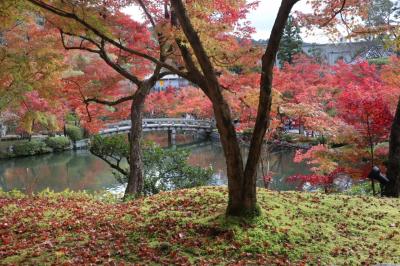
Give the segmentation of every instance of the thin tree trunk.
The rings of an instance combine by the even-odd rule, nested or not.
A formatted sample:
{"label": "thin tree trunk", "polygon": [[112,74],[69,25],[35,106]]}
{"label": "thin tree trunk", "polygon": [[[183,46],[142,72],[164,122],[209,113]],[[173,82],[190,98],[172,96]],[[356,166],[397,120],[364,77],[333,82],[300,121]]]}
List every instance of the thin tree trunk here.
{"label": "thin tree trunk", "polygon": [[389,149],[389,155],[387,171],[387,175],[389,179],[389,183],[383,186],[382,196],[391,197],[400,197],[400,97],[399,100],[394,120],[391,129]]}
{"label": "thin tree trunk", "polygon": [[131,106],[131,112],[130,117],[131,123],[131,127],[129,135],[129,165],[130,169],[128,179],[128,183],[126,188],[124,197],[126,198],[130,196],[137,196],[141,194],[143,187],[143,171],[142,152],[141,148],[142,128],[143,110],[145,97],[138,97],[132,101]]}
{"label": "thin tree trunk", "polygon": [[[374,146],[371,134],[369,118],[367,115],[367,121],[368,139],[370,148],[371,158],[371,169],[373,168],[375,163],[374,160]],[[376,195],[375,182],[374,178],[372,178],[371,181],[372,192],[374,196]]]}
{"label": "thin tree trunk", "polygon": [[283,32],[285,26],[291,10],[297,0],[282,0],[277,16],[274,23],[266,50],[262,58],[262,71],[260,83],[260,93],[256,121],[250,144],[249,153],[246,164],[244,176],[244,185],[242,189],[242,195],[247,201],[251,202],[249,212],[253,214],[259,214],[259,210],[257,205],[256,192],[256,171],[258,163],[260,159],[262,146],[265,134],[270,124],[270,113],[272,101],[272,91],[273,69],[280,42]]}
{"label": "thin tree trunk", "polygon": [[29,142],[32,141],[32,137],[35,123],[35,119],[33,119],[31,125],[31,133],[28,133],[28,140]]}
{"label": "thin tree trunk", "polygon": [[[374,147],[372,143],[372,141],[370,141],[370,145],[371,159],[371,166],[372,164],[371,170],[373,166],[374,168]],[[375,181],[372,177],[371,181],[372,191],[374,196],[376,195],[375,182]]]}

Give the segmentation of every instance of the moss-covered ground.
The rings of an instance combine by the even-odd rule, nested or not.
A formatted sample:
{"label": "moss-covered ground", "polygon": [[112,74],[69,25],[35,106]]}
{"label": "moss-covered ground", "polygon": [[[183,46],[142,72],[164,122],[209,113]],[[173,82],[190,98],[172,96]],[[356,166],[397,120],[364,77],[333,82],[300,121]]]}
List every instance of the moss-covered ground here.
{"label": "moss-covered ground", "polygon": [[366,196],[362,197],[291,192],[273,192],[262,189],[258,190],[258,199],[263,215],[251,221],[224,217],[227,195],[226,189],[222,187],[206,187],[159,194],[127,203],[116,202],[80,193],[44,193],[34,196],[25,196],[21,194],[0,192],[0,264],[30,265],[63,264],[69,265],[96,264],[125,265],[129,264],[202,265],[250,264],[273,265],[368,265],[382,263],[400,263],[400,199],[380,199]]}

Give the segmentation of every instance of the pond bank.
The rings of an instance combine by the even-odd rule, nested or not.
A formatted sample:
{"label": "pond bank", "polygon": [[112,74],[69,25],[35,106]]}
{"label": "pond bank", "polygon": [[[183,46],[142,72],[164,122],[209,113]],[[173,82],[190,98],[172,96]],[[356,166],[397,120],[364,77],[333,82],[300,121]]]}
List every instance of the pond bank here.
{"label": "pond bank", "polygon": [[[290,142],[283,139],[276,139],[274,140],[266,142],[265,140],[264,144],[273,145],[277,147],[287,148],[298,149],[307,149],[311,148],[314,144],[309,142],[302,142],[298,141]],[[238,138],[239,138],[242,145],[249,146],[250,144],[250,140],[247,134],[238,133]],[[210,139],[213,141],[220,141],[220,136],[218,132],[214,131],[210,134]]]}

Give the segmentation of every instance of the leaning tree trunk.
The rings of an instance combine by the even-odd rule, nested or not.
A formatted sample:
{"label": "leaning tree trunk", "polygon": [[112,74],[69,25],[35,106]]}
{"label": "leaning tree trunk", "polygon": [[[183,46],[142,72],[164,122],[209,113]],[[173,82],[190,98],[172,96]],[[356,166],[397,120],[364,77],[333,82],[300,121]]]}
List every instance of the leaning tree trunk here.
{"label": "leaning tree trunk", "polygon": [[145,98],[139,95],[132,101],[130,118],[131,122],[131,127],[129,135],[129,169],[128,183],[125,192],[125,198],[129,196],[137,196],[141,194],[143,187],[143,171],[142,152],[141,147],[142,129],[142,125],[144,102]]}
{"label": "leaning tree trunk", "polygon": [[400,97],[399,100],[394,120],[391,129],[389,149],[389,155],[388,164],[387,175],[389,179],[389,183],[383,186],[382,196],[393,197],[400,197]]}
{"label": "leaning tree trunk", "polygon": [[251,201],[251,213],[255,215],[259,215],[259,210],[257,205],[256,192],[256,187],[257,169],[260,159],[265,134],[270,124],[270,113],[272,102],[272,91],[273,69],[278,49],[288,17],[293,6],[298,0],[282,0],[278,13],[274,23],[266,50],[262,58],[262,70],[260,82],[260,94],[256,120],[250,144],[249,152],[244,173],[244,180],[241,192],[244,199]]}

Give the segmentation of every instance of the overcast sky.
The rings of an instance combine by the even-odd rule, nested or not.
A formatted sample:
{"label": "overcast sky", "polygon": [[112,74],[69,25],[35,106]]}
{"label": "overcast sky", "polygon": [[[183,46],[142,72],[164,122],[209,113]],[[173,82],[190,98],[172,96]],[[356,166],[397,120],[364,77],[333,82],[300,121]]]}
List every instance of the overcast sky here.
{"label": "overcast sky", "polygon": [[[258,8],[256,10],[252,10],[249,15],[248,18],[256,29],[256,33],[252,35],[255,40],[261,39],[268,39],[281,2],[282,1],[276,0],[260,0]],[[303,31],[301,35],[305,42],[327,43],[330,40],[320,32],[318,33],[316,32],[312,35],[306,35]],[[293,11],[309,12],[312,9],[306,4],[306,0],[299,1],[294,7]]]}
{"label": "overcast sky", "polygon": [[[276,0],[260,0],[259,6],[256,10],[252,10],[249,15],[248,18],[257,31],[253,36],[254,39],[268,39],[271,30],[281,2],[282,1]],[[325,37],[321,34],[316,34],[313,36],[308,36],[302,32],[303,41],[310,42],[324,43],[328,42],[328,38]],[[292,11],[302,11],[306,12],[310,10],[306,3],[306,0],[302,0],[297,3]],[[139,11],[134,7],[125,9],[125,12],[130,15],[135,19],[141,16]]]}

